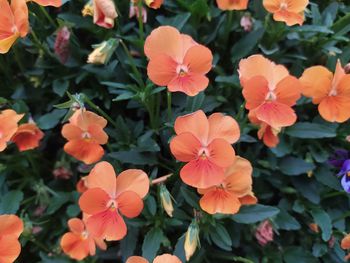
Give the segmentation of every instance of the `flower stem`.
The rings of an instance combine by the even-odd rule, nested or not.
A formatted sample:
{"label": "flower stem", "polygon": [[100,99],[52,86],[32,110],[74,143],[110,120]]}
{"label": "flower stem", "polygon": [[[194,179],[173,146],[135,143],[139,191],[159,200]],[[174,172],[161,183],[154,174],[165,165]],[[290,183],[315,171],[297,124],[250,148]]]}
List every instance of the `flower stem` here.
{"label": "flower stem", "polygon": [[142,1],[138,1],[138,14],[137,18],[138,18],[139,31],[140,39],[143,44],[144,41],[144,33],[143,18],[142,14],[143,8],[143,3]]}
{"label": "flower stem", "polygon": [[39,5],[40,10],[48,20],[53,27],[56,28],[57,26],[55,22],[50,16],[47,12],[45,8],[44,7],[40,5],[40,7]]}
{"label": "flower stem", "polygon": [[169,123],[172,119],[172,106],[171,108],[172,101],[172,95],[168,90],[167,95],[167,104],[168,118]]}

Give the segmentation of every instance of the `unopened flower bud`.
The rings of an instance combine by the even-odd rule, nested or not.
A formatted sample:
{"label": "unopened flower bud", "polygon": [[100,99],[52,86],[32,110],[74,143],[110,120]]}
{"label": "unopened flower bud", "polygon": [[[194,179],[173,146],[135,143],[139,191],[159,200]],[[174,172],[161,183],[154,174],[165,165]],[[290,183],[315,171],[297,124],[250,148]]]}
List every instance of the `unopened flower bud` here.
{"label": "unopened flower bud", "polygon": [[93,64],[104,64],[108,63],[109,60],[117,47],[117,43],[118,43],[116,39],[110,39],[107,41],[105,41],[100,44],[93,46],[95,48],[93,52],[88,56],[88,58],[87,62]]}
{"label": "unopened flower bud", "polygon": [[245,30],[243,31],[250,32],[253,28],[253,22],[250,14],[248,13],[246,14],[241,18],[240,23],[241,27]]}
{"label": "unopened flower bud", "polygon": [[199,245],[199,227],[195,219],[191,222],[191,223],[186,233],[184,247],[186,258],[187,261],[189,261],[192,256],[195,252],[197,248]]}
{"label": "unopened flower bud", "polygon": [[59,59],[62,64],[64,64],[66,63],[68,59],[70,54],[70,50],[69,48],[70,42],[69,44],[71,34],[70,31],[67,26],[65,26],[58,30],[57,35],[55,40],[54,49],[55,53]]}
{"label": "unopened flower bud", "polygon": [[265,246],[266,245],[274,239],[273,230],[271,223],[267,220],[266,220],[260,224],[256,230],[255,236],[261,246]]}
{"label": "unopened flower bud", "polygon": [[319,228],[317,224],[315,223],[311,223],[310,222],[309,227],[314,233],[319,233]]}
{"label": "unopened flower bud", "polygon": [[164,209],[167,214],[171,217],[173,216],[173,212],[174,210],[171,196],[168,190],[165,185],[161,184],[160,187],[160,197],[163,209]]}
{"label": "unopened flower bud", "polygon": [[145,0],[146,5],[151,8],[153,9],[157,9],[160,8],[163,3],[163,0]]}
{"label": "unopened flower bud", "polygon": [[350,74],[350,64],[349,62],[346,66],[345,64],[344,70],[346,74]]}

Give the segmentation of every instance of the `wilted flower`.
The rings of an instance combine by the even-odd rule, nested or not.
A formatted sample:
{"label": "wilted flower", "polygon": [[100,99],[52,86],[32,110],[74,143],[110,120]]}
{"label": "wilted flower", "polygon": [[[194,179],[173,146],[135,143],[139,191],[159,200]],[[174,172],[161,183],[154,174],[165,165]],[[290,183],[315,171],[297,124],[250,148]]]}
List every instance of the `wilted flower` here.
{"label": "wilted flower", "polygon": [[65,64],[67,61],[69,57],[70,53],[69,46],[69,42],[71,34],[69,28],[66,26],[65,26],[58,30],[55,41],[54,48],[55,53],[58,57],[62,64]]}
{"label": "wilted flower", "polygon": [[186,260],[189,261],[189,260],[195,252],[197,248],[199,245],[199,227],[195,219],[193,219],[186,233],[185,238],[184,248],[186,257]]}
{"label": "wilted flower", "polygon": [[44,137],[44,133],[39,129],[35,123],[24,123],[26,124],[21,124],[18,128],[16,132],[11,139],[11,141],[15,143],[20,151],[24,151],[33,149],[38,147],[41,139]]}
{"label": "wilted flower", "polygon": [[17,114],[15,111],[11,110],[5,110],[1,112],[0,113],[0,135],[1,133],[0,140],[0,152],[1,152],[6,149],[8,143],[16,132],[18,128],[18,122],[22,119],[24,115],[22,114]]}
{"label": "wilted flower", "polygon": [[174,210],[171,196],[168,190],[164,184],[161,184],[160,187],[160,197],[163,209],[164,209],[167,214],[171,217],[173,216],[173,212]]}
{"label": "wilted flower", "polygon": [[116,39],[110,39],[107,41],[105,41],[100,44],[96,45],[93,46],[94,50],[93,51],[88,57],[87,63],[94,64],[107,64],[110,59],[113,53],[117,47],[117,43],[118,43]]}
{"label": "wilted flower", "polygon": [[270,242],[273,241],[274,238],[273,229],[271,224],[267,219],[260,224],[256,230],[255,236],[261,246],[264,246]]}
{"label": "wilted flower", "polygon": [[248,13],[247,13],[241,18],[240,23],[241,27],[245,30],[244,31],[248,32],[252,30],[253,28],[253,21],[251,15]]}
{"label": "wilted flower", "polygon": [[41,205],[37,207],[34,211],[33,215],[39,217],[41,217],[44,213],[47,207],[43,205]]}
{"label": "wilted flower", "polygon": [[72,171],[63,166],[61,166],[56,168],[55,168],[53,172],[54,177],[57,179],[62,179],[66,180],[70,179],[73,175]]}
{"label": "wilted flower", "polygon": [[164,0],[145,0],[146,5],[151,8],[156,9],[160,8],[163,3]]}

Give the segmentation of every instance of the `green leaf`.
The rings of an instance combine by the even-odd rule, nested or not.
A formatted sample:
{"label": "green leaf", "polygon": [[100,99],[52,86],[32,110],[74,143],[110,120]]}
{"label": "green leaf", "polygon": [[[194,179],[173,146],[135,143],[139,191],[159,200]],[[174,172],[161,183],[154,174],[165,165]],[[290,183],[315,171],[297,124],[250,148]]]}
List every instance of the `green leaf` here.
{"label": "green leaf", "polygon": [[21,191],[15,190],[7,193],[3,196],[1,197],[0,208],[0,214],[13,214],[17,213],[18,210],[23,199],[23,194]]}
{"label": "green leaf", "polygon": [[233,250],[232,249],[232,241],[230,236],[228,232],[224,226],[220,224],[218,224],[214,226],[216,227],[212,227],[210,232],[209,233],[211,239],[216,245],[224,250],[229,251]]}
{"label": "green leaf", "polygon": [[134,255],[135,250],[138,243],[139,228],[132,227],[127,229],[129,230],[128,231],[126,236],[122,239],[120,243],[120,248],[122,252],[123,250],[122,257],[125,262],[129,257]]}
{"label": "green leaf", "polygon": [[155,215],[157,211],[157,204],[155,199],[152,195],[148,195],[148,196],[145,200],[145,208],[149,213],[150,215],[155,216]]}
{"label": "green leaf", "polygon": [[301,228],[301,226],[297,220],[286,211],[281,209],[279,214],[278,214],[274,220],[274,221],[278,226],[279,229],[288,230],[297,230]]}
{"label": "green leaf", "polygon": [[46,130],[54,128],[59,122],[60,124],[60,119],[66,114],[67,110],[61,109],[55,109],[55,110],[42,116],[38,119],[37,124],[42,130]]}
{"label": "green leaf", "polygon": [[292,137],[299,138],[307,139],[328,138],[332,138],[337,136],[336,132],[338,125],[330,124],[308,123],[310,122],[301,122],[297,123],[291,127],[286,129],[285,133]]}
{"label": "green leaf", "polygon": [[142,152],[132,149],[134,150],[125,151],[113,152],[108,154],[108,156],[114,159],[116,159],[122,162],[122,163],[126,163],[138,165],[153,165],[157,164],[157,159],[155,155],[150,153]]}
{"label": "green leaf", "polygon": [[231,51],[232,57],[232,61],[234,62],[248,55],[253,49],[257,44],[264,34],[265,30],[264,28],[260,28],[253,31],[251,32],[236,42]]}
{"label": "green leaf", "polygon": [[281,171],[281,172],[287,175],[294,176],[300,175],[306,173],[315,169],[315,165],[311,163],[309,163],[304,160],[303,159],[289,156],[289,157],[284,158],[280,161],[278,165]]}
{"label": "green leaf", "polygon": [[162,242],[164,238],[164,234],[162,230],[160,228],[156,227],[155,227],[148,232],[145,237],[142,246],[142,256],[151,262],[153,261],[153,260],[156,256]]}
{"label": "green leaf", "polygon": [[173,17],[157,16],[156,18],[159,23],[163,25],[169,25],[175,27],[179,30],[181,31],[184,26],[190,17],[191,15],[191,13],[182,13],[184,14],[180,14]]}
{"label": "green leaf", "polygon": [[53,90],[55,93],[61,97],[64,95],[67,90],[69,86],[69,81],[64,79],[57,79],[53,81]]}
{"label": "green leaf", "polygon": [[182,185],[180,189],[180,191],[182,194],[182,195],[187,203],[194,208],[199,209],[199,197],[190,189],[184,185]]}
{"label": "green leaf", "polygon": [[283,256],[285,263],[317,263],[318,261],[314,258],[310,252],[301,247],[289,247],[284,251]]}
{"label": "green leaf", "polygon": [[324,241],[328,241],[330,239],[332,232],[332,222],[330,217],[327,212],[319,208],[315,208],[317,207],[311,209],[311,213],[316,224],[321,228],[322,232],[322,238]]}
{"label": "green leaf", "polygon": [[243,206],[240,210],[238,214],[234,215],[231,217],[235,222],[245,224],[251,224],[259,222],[267,219],[277,215],[280,211],[277,207],[268,206],[264,205],[256,204],[258,205]]}

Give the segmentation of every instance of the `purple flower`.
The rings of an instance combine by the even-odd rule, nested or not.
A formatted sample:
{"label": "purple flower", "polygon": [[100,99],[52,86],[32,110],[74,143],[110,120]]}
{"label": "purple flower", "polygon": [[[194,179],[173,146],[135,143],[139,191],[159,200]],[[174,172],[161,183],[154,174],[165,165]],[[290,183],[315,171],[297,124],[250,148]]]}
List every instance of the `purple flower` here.
{"label": "purple flower", "polygon": [[328,163],[333,166],[337,168],[341,168],[346,160],[350,159],[350,153],[346,150],[342,149],[338,149],[336,150],[335,150],[334,154],[329,158]]}
{"label": "purple flower", "polygon": [[341,182],[342,186],[347,193],[350,193],[350,159],[346,159],[348,160],[344,161],[342,167],[340,171],[337,175],[340,176],[342,176]]}

